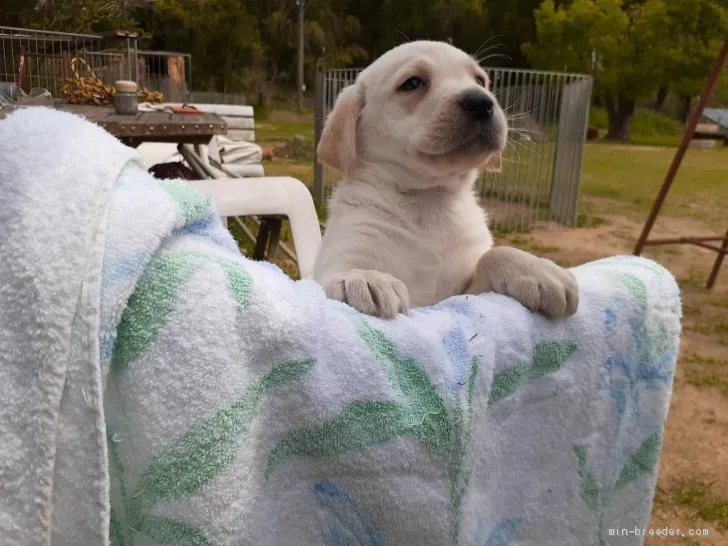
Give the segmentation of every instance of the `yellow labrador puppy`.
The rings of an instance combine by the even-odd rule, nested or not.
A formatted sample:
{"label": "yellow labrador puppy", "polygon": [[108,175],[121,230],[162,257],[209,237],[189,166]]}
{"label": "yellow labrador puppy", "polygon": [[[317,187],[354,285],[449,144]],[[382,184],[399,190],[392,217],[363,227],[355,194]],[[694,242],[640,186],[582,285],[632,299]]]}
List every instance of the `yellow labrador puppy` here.
{"label": "yellow labrador puppy", "polygon": [[442,42],[416,41],[393,48],[360,73],[355,83],[341,92],[324,128],[318,148],[319,160],[344,174],[344,179],[338,184],[329,205],[327,227],[315,266],[314,279],[323,286],[329,298],[342,301],[366,314],[390,319],[412,307],[431,305],[457,294],[492,291],[513,297],[528,308],[554,318],[575,313],[578,303],[578,288],[573,274],[550,261],[510,247],[494,247],[485,214],[471,189],[480,168],[498,169],[507,136],[506,117],[489,88],[488,76],[470,56],[455,47]]}

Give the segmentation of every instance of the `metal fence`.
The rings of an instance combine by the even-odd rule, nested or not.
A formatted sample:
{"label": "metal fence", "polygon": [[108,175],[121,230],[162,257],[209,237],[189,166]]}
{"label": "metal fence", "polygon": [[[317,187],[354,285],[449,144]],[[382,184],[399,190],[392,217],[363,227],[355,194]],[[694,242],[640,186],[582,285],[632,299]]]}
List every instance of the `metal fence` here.
{"label": "metal fence", "polygon": [[135,81],[147,88],[164,93],[166,100],[173,102],[186,102],[191,81],[191,56],[187,54],[138,50],[136,35],[130,33],[107,36],[88,34],[75,34],[0,26],[0,92],[7,92],[16,86],[26,93],[30,93],[32,89],[46,89],[55,98],[62,99],[64,84],[68,78],[89,76],[91,72],[108,85],[120,79]]}
{"label": "metal fence", "polygon": [[189,91],[192,79],[192,59],[190,54],[154,51],[145,51],[139,50],[137,56],[135,81],[140,85],[152,90],[163,92],[166,102],[187,102],[190,95]]}
{"label": "metal fence", "polygon": [[[577,224],[579,187],[592,87],[592,77],[584,75],[496,68],[486,68],[491,78],[493,91],[509,120],[509,141],[503,156],[501,173],[483,173],[477,183],[476,190],[496,230],[509,231],[528,230],[540,222],[555,222],[572,226]],[[325,118],[332,108],[338,93],[345,87],[353,83],[361,69],[332,69],[320,71],[316,76],[315,139],[318,145]],[[314,196],[319,205],[328,198],[337,181],[337,173],[315,161]]]}

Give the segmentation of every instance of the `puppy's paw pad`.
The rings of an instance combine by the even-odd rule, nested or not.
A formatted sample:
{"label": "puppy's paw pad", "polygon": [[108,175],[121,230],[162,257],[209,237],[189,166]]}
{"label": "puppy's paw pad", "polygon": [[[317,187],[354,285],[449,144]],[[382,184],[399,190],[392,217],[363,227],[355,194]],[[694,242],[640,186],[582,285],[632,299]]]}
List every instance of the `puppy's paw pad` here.
{"label": "puppy's paw pad", "polygon": [[510,296],[532,311],[541,313],[549,317],[554,318],[573,315],[577,311],[579,300],[579,290],[574,274],[549,260],[537,257],[516,249],[499,247],[485,254],[479,263],[477,273],[480,283],[495,292]]}
{"label": "puppy's paw pad", "polygon": [[388,274],[372,270],[350,270],[331,281],[326,288],[326,293],[329,298],[344,302],[361,312],[366,314],[383,318],[393,318],[400,312],[404,314],[408,312],[409,304],[408,291],[403,282]]}

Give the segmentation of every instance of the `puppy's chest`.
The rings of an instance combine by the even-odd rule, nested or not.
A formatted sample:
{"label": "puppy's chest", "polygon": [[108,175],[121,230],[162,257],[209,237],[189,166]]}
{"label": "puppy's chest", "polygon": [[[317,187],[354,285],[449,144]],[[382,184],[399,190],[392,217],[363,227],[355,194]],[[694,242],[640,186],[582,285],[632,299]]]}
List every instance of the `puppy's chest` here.
{"label": "puppy's chest", "polygon": [[407,257],[405,261],[408,265],[406,279],[402,279],[408,287],[413,306],[429,305],[461,292],[471,279],[474,263],[470,263],[478,253],[474,248],[483,247],[489,243],[489,235],[486,225],[476,217],[469,223],[451,219],[447,222],[430,222],[426,229],[418,229],[413,242],[408,248],[403,250]]}

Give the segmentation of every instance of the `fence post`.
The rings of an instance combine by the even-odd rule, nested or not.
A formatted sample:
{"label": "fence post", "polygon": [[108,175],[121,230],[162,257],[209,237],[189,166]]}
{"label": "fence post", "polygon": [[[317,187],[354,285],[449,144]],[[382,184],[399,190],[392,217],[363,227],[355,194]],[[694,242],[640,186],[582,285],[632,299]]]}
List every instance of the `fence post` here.
{"label": "fence post", "polygon": [[585,143],[591,92],[591,77],[584,77],[571,81],[567,81],[562,88],[558,118],[559,122],[557,141],[549,203],[550,219],[556,217],[558,222],[572,227],[576,225],[578,217],[578,202],[583,150]]}
{"label": "fence post", "polygon": [[325,71],[319,71],[316,73],[315,92],[314,123],[314,175],[313,198],[316,205],[321,205],[324,203],[325,193],[323,174],[323,166],[318,162],[318,157],[316,152],[323,128],[325,112],[325,94],[324,90],[325,78]]}

